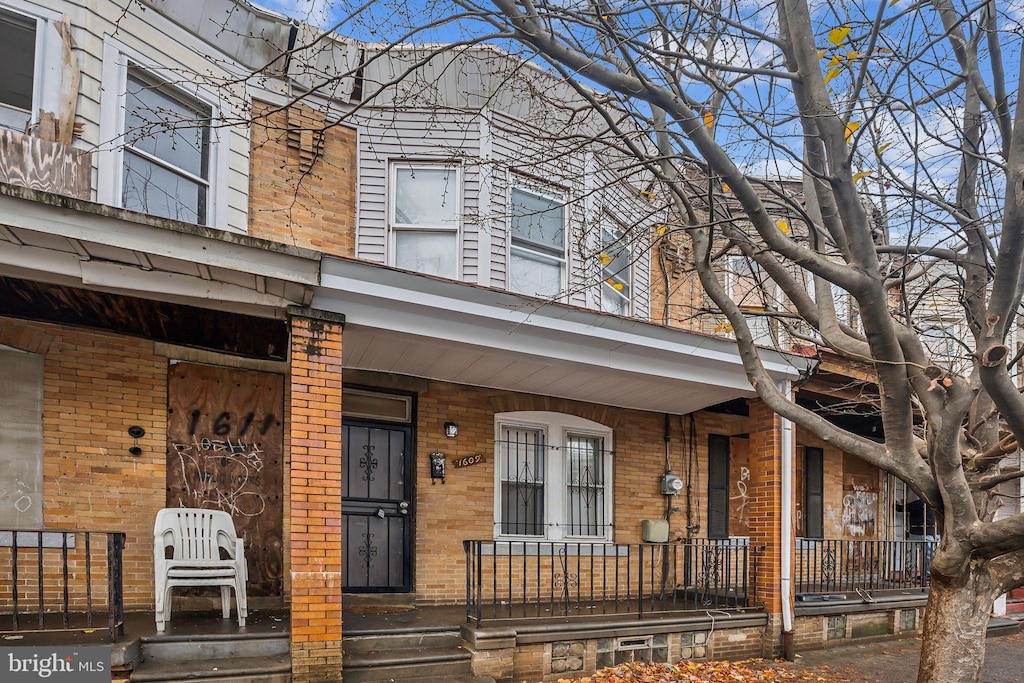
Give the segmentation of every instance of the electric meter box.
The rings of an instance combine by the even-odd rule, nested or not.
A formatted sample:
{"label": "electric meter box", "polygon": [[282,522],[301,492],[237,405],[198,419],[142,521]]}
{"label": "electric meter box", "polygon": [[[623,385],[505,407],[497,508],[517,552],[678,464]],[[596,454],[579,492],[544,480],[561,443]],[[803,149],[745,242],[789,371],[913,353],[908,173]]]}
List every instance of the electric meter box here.
{"label": "electric meter box", "polygon": [[644,519],[642,522],[642,539],[644,542],[661,543],[668,543],[669,527],[668,521],[663,519]]}
{"label": "electric meter box", "polygon": [[678,495],[684,486],[682,479],[674,474],[667,473],[661,477],[661,493],[664,495]]}

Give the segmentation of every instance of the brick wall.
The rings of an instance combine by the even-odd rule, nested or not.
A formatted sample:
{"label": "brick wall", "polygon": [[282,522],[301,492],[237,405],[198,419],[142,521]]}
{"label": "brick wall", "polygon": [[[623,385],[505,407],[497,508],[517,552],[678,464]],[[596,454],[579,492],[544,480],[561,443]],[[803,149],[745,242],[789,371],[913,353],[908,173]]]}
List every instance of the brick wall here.
{"label": "brick wall", "polygon": [[757,594],[764,603],[769,614],[781,614],[780,578],[781,574],[781,502],[781,431],[778,417],[759,400],[750,400],[750,459],[751,477],[749,487],[751,495],[750,506],[750,541],[752,545],[765,547],[758,557]]}
{"label": "brick wall", "polygon": [[[431,381],[428,390],[418,394],[417,447],[414,462],[416,484],[415,522],[416,545],[415,588],[417,601],[422,604],[464,601],[465,581],[464,539],[494,539],[495,479],[494,417],[496,413],[527,410],[561,412],[593,420],[613,429],[614,541],[621,543],[638,543],[641,539],[641,519],[664,518],[667,500],[660,492],[660,476],[665,470],[664,416],[657,414]],[[691,506],[694,521],[702,526],[699,536],[706,535],[707,455],[708,434],[740,435],[747,432],[747,419],[741,416],[699,412],[696,422],[697,431]],[[670,420],[669,458],[674,472],[686,479],[686,464],[688,419],[675,416]],[[685,494],[670,499],[677,510],[670,515],[670,539],[686,537]],[[428,453],[439,450],[447,456],[448,474],[445,484],[430,482]],[[455,459],[478,454],[484,455],[482,464],[456,469],[451,465]],[[450,420],[460,425],[457,439],[445,438],[442,424]]]}
{"label": "brick wall", "polygon": [[[125,531],[128,537],[123,560],[125,609],[153,609],[153,520],[165,501],[167,359],[153,354],[153,342],[112,334],[0,318],[0,344],[44,355],[43,462],[43,524],[48,528]],[[106,608],[105,560],[105,536],[92,538],[94,609]],[[60,549],[45,551],[47,606],[56,605],[62,585],[57,575],[60,565]],[[79,537],[69,559],[76,577],[84,576],[84,539]],[[126,430],[135,424],[147,430],[139,442],[143,454],[136,458],[127,451],[134,444]],[[35,599],[34,564],[29,572],[22,572],[23,596]],[[71,607],[84,608],[84,582],[72,584]]]}
{"label": "brick wall", "polygon": [[289,506],[291,582],[291,646],[293,679],[297,682],[339,680],[341,673],[341,472],[341,376],[342,326],[340,320],[316,318],[295,315],[291,318],[290,431]]}
{"label": "brick wall", "polygon": [[341,125],[328,127],[322,113],[301,105],[294,105],[287,110],[279,110],[266,103],[256,101],[253,106],[254,118],[251,133],[249,215],[249,235],[288,244],[319,250],[332,255],[353,257],[355,252],[356,131]]}

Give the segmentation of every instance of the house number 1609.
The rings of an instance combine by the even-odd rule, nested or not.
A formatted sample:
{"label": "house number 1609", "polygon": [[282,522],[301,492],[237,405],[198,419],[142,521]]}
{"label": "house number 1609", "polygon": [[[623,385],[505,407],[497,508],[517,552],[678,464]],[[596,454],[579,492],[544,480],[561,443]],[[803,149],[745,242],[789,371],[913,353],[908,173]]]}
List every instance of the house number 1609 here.
{"label": "house number 1609", "polygon": [[475,455],[459,458],[452,461],[453,467],[458,468],[479,464],[483,461],[483,454],[475,454]]}

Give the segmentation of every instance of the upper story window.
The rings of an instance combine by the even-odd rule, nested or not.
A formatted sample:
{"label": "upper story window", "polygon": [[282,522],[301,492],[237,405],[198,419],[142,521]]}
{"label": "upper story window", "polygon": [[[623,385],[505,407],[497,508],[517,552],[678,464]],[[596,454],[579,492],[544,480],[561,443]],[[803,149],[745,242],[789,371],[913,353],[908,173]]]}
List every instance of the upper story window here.
{"label": "upper story window", "polygon": [[411,165],[403,163],[392,165],[390,196],[393,266],[453,279],[458,279],[458,244],[459,208],[461,200],[460,181],[460,169],[453,165]]}
{"label": "upper story window", "polygon": [[99,156],[99,198],[101,202],[135,211],[186,222],[225,228],[227,220],[228,145],[219,136],[214,122],[223,113],[220,100],[205,94],[188,80],[183,69],[170,69],[147,63],[143,56],[132,53],[112,39],[107,37],[104,50],[103,87],[105,93],[119,93],[101,100],[101,139],[107,141]]}
{"label": "upper story window", "polygon": [[630,315],[632,311],[632,271],[630,250],[623,231],[606,217],[602,222],[602,251],[600,255],[600,262],[602,266],[601,306],[603,311],[623,315]]}
{"label": "upper story window", "polygon": [[211,107],[191,97],[134,65],[129,65],[126,78],[122,191],[122,208],[193,223],[207,224],[209,215]]}
{"label": "upper story window", "polygon": [[[53,24],[60,16],[49,18],[29,15],[0,3],[0,73],[0,127],[23,132],[41,108],[56,113],[58,109],[60,81],[60,41]],[[57,78],[47,76],[53,73]]]}
{"label": "upper story window", "polygon": [[731,298],[743,311],[754,343],[764,346],[777,346],[778,334],[775,321],[771,315],[771,307],[774,303],[775,284],[757,263],[744,257],[730,258],[727,283]]}
{"label": "upper story window", "polygon": [[510,244],[508,270],[508,289],[523,294],[552,298],[557,296],[565,289],[566,253],[566,206],[564,197],[518,182],[512,187],[510,199]]}
{"label": "upper story window", "polygon": [[553,540],[568,539],[611,540],[611,513],[612,431],[597,423],[570,415],[544,412],[516,412],[496,415],[496,498],[495,523],[497,536]]}

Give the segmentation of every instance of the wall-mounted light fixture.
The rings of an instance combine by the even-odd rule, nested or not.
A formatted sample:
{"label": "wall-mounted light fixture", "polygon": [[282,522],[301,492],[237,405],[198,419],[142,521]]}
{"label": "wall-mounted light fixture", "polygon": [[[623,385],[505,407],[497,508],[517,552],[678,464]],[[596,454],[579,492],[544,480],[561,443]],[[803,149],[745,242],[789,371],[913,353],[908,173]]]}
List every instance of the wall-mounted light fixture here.
{"label": "wall-mounted light fixture", "polygon": [[138,444],[139,439],[146,435],[145,429],[140,426],[131,426],[128,430],[128,434],[133,440],[133,445],[128,450],[131,455],[138,458],[142,453],[142,449]]}
{"label": "wall-mounted light fixture", "polygon": [[448,421],[444,423],[444,428],[445,434],[447,438],[455,438],[458,433],[458,425],[452,421]]}

